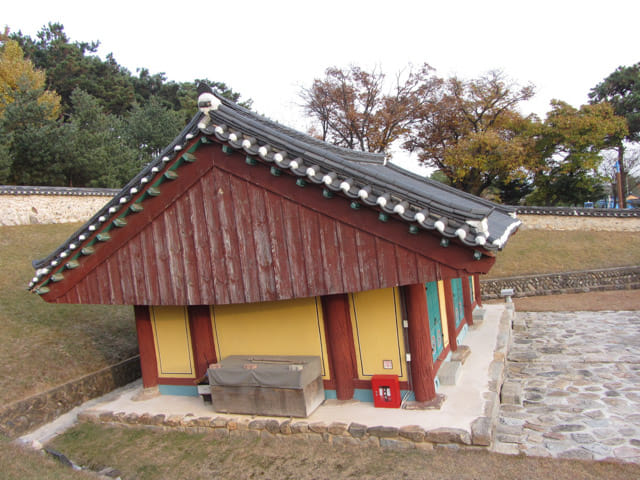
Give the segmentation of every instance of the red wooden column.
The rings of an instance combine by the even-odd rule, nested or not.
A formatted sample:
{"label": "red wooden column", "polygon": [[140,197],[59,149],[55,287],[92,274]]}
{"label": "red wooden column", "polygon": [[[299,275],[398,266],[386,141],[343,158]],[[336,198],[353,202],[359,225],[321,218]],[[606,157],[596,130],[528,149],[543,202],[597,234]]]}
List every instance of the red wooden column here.
{"label": "red wooden column", "polygon": [[407,312],[409,345],[411,356],[411,375],[415,397],[417,402],[425,402],[433,399],[436,395],[433,370],[432,350],[431,346],[426,291],[424,284],[413,284],[403,288]]}
{"label": "red wooden column", "polygon": [[465,321],[469,326],[473,325],[473,305],[471,299],[471,289],[468,275],[464,275],[462,278],[463,296]]}
{"label": "red wooden column", "polygon": [[482,306],[481,291],[480,283],[479,274],[474,274],[474,281],[475,301],[478,306]]}
{"label": "red wooden column", "polygon": [[201,378],[206,374],[209,364],[217,362],[211,322],[211,318],[209,306],[205,305],[200,305],[196,306],[189,306],[188,310],[189,324],[191,336],[194,360],[196,374],[196,378]]}
{"label": "red wooden column", "polygon": [[357,368],[351,320],[349,310],[349,302],[346,293],[322,296],[322,304],[327,340],[327,345],[332,374],[335,383],[337,400],[347,400],[352,399],[354,394],[354,381],[357,377]]}
{"label": "red wooden column", "polygon": [[443,280],[444,287],[445,303],[447,318],[447,324],[449,339],[449,345],[452,352],[457,350],[457,338],[455,324],[455,311],[453,303],[453,292],[450,278],[448,278]]}
{"label": "red wooden column", "polygon": [[143,386],[145,388],[153,387],[158,385],[158,371],[156,353],[152,327],[151,322],[149,307],[137,305],[134,308],[139,349],[141,370],[142,374]]}

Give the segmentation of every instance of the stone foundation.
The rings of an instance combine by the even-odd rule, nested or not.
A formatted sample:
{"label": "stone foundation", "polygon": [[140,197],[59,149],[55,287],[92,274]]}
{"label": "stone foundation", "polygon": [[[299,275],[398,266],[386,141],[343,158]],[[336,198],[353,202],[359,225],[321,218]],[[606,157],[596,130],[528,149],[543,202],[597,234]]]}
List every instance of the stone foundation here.
{"label": "stone foundation", "polygon": [[0,432],[10,437],[16,437],[43,425],[87,401],[110,392],[139,378],[141,374],[139,356],[135,356],[122,362],[69,382],[44,392],[10,404],[0,409]]}
{"label": "stone foundation", "polygon": [[592,270],[551,274],[540,274],[536,275],[507,277],[496,279],[481,279],[482,299],[499,299],[501,289],[512,288],[514,291],[514,297],[520,297],[572,293],[584,293],[592,291],[620,290],[631,289],[640,289],[640,266],[623,267],[598,270]]}

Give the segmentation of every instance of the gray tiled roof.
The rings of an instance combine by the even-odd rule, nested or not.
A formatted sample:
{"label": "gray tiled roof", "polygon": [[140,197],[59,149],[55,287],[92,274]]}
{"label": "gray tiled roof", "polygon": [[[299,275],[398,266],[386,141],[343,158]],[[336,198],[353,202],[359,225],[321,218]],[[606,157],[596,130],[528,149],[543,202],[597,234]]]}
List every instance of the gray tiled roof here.
{"label": "gray tiled roof", "polygon": [[416,175],[387,162],[384,155],[355,151],[334,146],[265,118],[220,97],[215,97],[219,106],[201,110],[169,146],[126,185],[94,216],[48,257],[33,262],[36,273],[28,288],[34,288],[49,274],[77,254],[77,250],[86,239],[105,224],[122,215],[132,197],[154,183],[165,167],[183,156],[186,144],[199,135],[214,136],[230,149],[242,151],[260,161],[289,172],[298,180],[323,185],[326,190],[366,207],[379,209],[383,215],[394,216],[406,222],[416,232],[421,229],[439,232],[444,239],[456,239],[468,246],[494,250],[501,249],[520,224],[512,208],[502,206]]}

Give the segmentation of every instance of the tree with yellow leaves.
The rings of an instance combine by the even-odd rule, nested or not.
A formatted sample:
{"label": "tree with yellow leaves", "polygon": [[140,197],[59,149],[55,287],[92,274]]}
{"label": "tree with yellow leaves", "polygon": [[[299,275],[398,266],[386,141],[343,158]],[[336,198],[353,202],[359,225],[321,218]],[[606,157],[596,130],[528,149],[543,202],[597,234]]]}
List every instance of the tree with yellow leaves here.
{"label": "tree with yellow leaves", "polygon": [[45,90],[45,72],[36,69],[30,60],[24,58],[24,54],[18,43],[14,40],[9,39],[3,34],[0,39],[0,117],[2,117],[7,105],[13,102],[17,91],[41,91],[38,97],[38,104],[45,108],[47,115],[50,119],[56,118],[60,111],[60,97],[54,92]]}

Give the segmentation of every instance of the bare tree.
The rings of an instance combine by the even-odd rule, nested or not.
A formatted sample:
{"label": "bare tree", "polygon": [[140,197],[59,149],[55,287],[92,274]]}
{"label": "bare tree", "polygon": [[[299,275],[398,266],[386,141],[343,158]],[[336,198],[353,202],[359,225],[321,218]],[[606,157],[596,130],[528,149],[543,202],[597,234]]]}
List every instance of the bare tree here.
{"label": "bare tree", "polygon": [[302,90],[301,96],[305,110],[317,122],[322,140],[351,149],[381,153],[387,151],[391,144],[406,135],[419,116],[419,111],[437,89],[442,81],[431,74],[433,70],[429,65],[425,64],[417,69],[409,68],[396,74],[392,86],[386,91],[386,75],[377,69],[369,72],[353,65],[346,69],[331,67],[326,70],[324,79],[315,79],[311,87]]}

